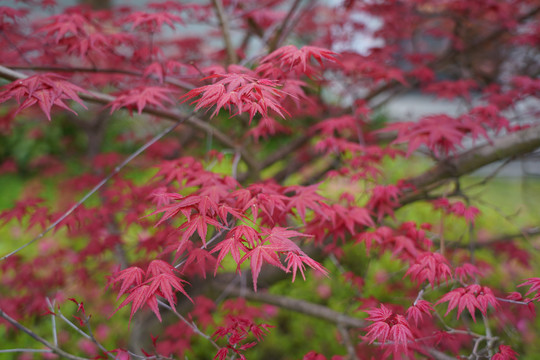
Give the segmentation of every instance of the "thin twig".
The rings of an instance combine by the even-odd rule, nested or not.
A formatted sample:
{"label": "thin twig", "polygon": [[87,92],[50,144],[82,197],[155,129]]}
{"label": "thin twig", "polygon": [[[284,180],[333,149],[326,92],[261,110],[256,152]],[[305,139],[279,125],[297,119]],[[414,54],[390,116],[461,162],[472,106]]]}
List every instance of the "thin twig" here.
{"label": "thin twig", "polygon": [[90,359],[77,356],[69,353],[61,349],[35,333],[31,330],[27,328],[16,320],[12,318],[8,315],[0,308],[0,317],[4,318],[8,322],[16,328],[21,331],[25,333],[37,341],[41,343],[51,350],[54,353],[62,357],[66,358],[70,360],[90,360]]}
{"label": "thin twig", "polygon": [[342,340],[345,345],[350,360],[359,360],[359,359],[356,353],[355,348],[352,342],[347,329],[343,326],[342,325],[338,325],[337,327],[339,332],[340,332]]}
{"label": "thin twig", "polygon": [[283,31],[278,41],[277,48],[281,45],[290,34],[293,30],[300,22],[302,17],[307,16],[305,15],[310,14],[310,10],[317,4],[317,0],[310,0],[302,10],[298,11],[293,19],[288,22],[287,27]]}
{"label": "thin twig", "polygon": [[[241,153],[243,159],[249,167],[251,172],[257,175],[259,170],[259,166],[255,158],[227,135],[208,123],[192,115],[188,117],[187,115],[167,110],[145,107],[141,112],[145,114],[157,116],[157,117],[175,122],[180,121],[184,121],[191,126],[199,130],[212,134],[220,143]],[[79,94],[80,98],[89,102],[107,105],[115,101],[115,97],[107,94],[91,91],[88,93],[83,93]],[[4,66],[0,65],[0,78],[8,79],[13,81],[28,78],[25,74],[13,70]]]}
{"label": "thin twig", "polygon": [[58,342],[56,324],[56,315],[54,312],[54,306],[55,302],[53,300],[52,304],[49,298],[46,298],[46,301],[48,305],[49,309],[53,314],[51,314],[52,329],[53,341],[54,345],[57,346],[58,346]]}
{"label": "thin twig", "polygon": [[232,165],[232,177],[235,179],[237,179],[237,171],[239,162],[241,158],[241,156],[239,152],[235,152],[235,153]]}
{"label": "thin twig", "polygon": [[488,164],[511,157],[531,152],[540,147],[540,126],[537,126],[514,132],[494,140],[489,144],[480,145],[454,157],[441,162],[422,174],[416,177],[408,179],[405,182],[412,185],[416,190],[404,193],[400,196],[399,201],[402,206],[420,199],[426,194],[421,190],[437,185],[442,181],[458,177],[472,172]]}
{"label": "thin twig", "polygon": [[85,316],[84,322],[88,330],[88,333],[85,332],[71,321],[65,317],[61,311],[57,308],[57,313],[60,318],[61,319],[78,333],[87,339],[91,341],[101,350],[114,360],[115,356],[106,349],[102,344],[97,341],[92,332],[89,322],[90,318]]}
{"label": "thin twig", "polygon": [[86,328],[87,326],[89,337],[90,335],[90,340],[99,348],[105,353],[112,359],[113,359],[117,358],[110,352],[97,340],[93,334],[88,316],[85,320]]}
{"label": "thin twig", "polygon": [[496,177],[500,172],[505,167],[510,163],[515,160],[515,157],[510,157],[504,161],[495,170],[480,181],[474,184],[470,185],[463,189],[463,191],[465,191],[471,188],[485,185],[490,181]]}
{"label": "thin twig", "polygon": [[484,322],[484,326],[486,330],[487,348],[490,359],[493,355],[493,346],[495,338],[494,338],[490,327],[489,322],[487,315],[482,314],[483,322]]}
{"label": "thin twig", "polygon": [[280,25],[276,30],[268,45],[268,52],[270,53],[274,51],[279,45],[282,40],[282,35],[288,26],[289,22],[300,4],[302,0],[295,0],[288,12],[286,16]]}
{"label": "thin twig", "polygon": [[497,301],[505,302],[510,303],[521,305],[528,305],[530,302],[514,300],[504,298],[496,297]]}
{"label": "thin twig", "polygon": [[84,337],[89,340],[91,340],[91,336],[86,333],[77,326],[60,312],[59,308],[57,311],[58,315],[60,318],[62,320],[69,326],[73,329],[80,335]]}
{"label": "thin twig", "polygon": [[16,352],[27,353],[52,353],[52,350],[50,349],[29,349],[19,348],[15,348],[13,349],[0,349],[0,353],[12,353]]}
{"label": "thin twig", "polygon": [[212,0],[213,5],[217,15],[222,32],[224,40],[228,58],[228,64],[234,64],[238,63],[238,58],[232,43],[230,29],[229,21],[221,0]]}
{"label": "thin twig", "polygon": [[[110,68],[93,68],[79,67],[75,67],[47,66],[11,66],[11,69],[18,70],[44,71],[61,72],[69,72],[92,73],[115,74],[119,74],[143,78],[144,74],[140,72],[129,70]],[[172,85],[182,88],[186,90],[191,90],[195,88],[194,85],[185,81],[173,78],[163,79],[163,82]]]}
{"label": "thin twig", "polygon": [[208,335],[204,333],[197,327],[195,323],[191,322],[190,322],[183,316],[179,313],[178,313],[174,307],[172,307],[160,300],[158,300],[158,304],[163,307],[171,311],[181,320],[192,329],[195,333],[209,341],[217,350],[221,349],[221,347]]}
{"label": "thin twig", "polygon": [[88,192],[81,199],[41,233],[20,247],[0,258],[0,261],[4,260],[29,246],[42,238],[46,234],[57,226],[78,208],[90,197],[109,181],[114,176],[119,173],[122,168],[123,168],[136,157],[164,136],[172,131],[188,118],[182,118],[155,136],[124,160],[124,161],[114,168],[114,170],[93,188]]}

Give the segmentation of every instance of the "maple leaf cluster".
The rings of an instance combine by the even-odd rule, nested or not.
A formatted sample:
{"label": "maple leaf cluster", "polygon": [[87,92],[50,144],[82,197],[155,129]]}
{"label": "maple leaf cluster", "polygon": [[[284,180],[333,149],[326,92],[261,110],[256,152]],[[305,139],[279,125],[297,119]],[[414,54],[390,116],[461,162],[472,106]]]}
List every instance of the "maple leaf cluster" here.
{"label": "maple leaf cluster", "polygon": [[130,267],[123,270],[115,276],[113,283],[121,282],[118,298],[128,292],[127,298],[120,304],[119,309],[132,302],[130,320],[136,311],[146,304],[151,308],[161,322],[161,317],[158,306],[157,296],[165,297],[172,309],[176,304],[176,297],[175,292],[178,291],[191,300],[184,288],[183,281],[175,274],[176,269],[169,264],[161,260],[153,260],[148,266],[146,272],[138,267]]}
{"label": "maple leaf cluster", "polygon": [[191,102],[197,104],[195,110],[205,107],[217,106],[211,116],[215,116],[223,106],[230,111],[236,109],[232,116],[241,114],[247,112],[250,118],[250,122],[257,113],[267,116],[269,110],[273,110],[283,118],[286,111],[280,104],[280,100],[285,94],[278,88],[279,84],[273,80],[260,79],[244,74],[235,74],[219,75],[215,74],[208,78],[222,78],[211,85],[206,85],[202,87],[192,90],[185,95],[184,101],[200,96],[201,97]]}
{"label": "maple leaf cluster", "polygon": [[475,285],[470,285],[464,288],[458,288],[451,291],[442,297],[437,303],[449,302],[448,309],[446,313],[447,314],[453,309],[457,307],[458,309],[457,318],[461,315],[462,311],[466,308],[469,312],[474,321],[476,321],[475,314],[476,309],[480,310],[484,316],[490,304],[493,308],[498,308],[498,302],[490,288],[474,284]]}
{"label": "maple leaf cluster", "polygon": [[396,314],[385,306],[381,304],[380,308],[365,311],[369,314],[368,321],[374,322],[366,328],[367,332],[366,337],[371,342],[378,341],[384,344],[388,341],[395,352],[402,351],[406,351],[409,341],[413,340],[413,336],[408,322],[403,315]]}
{"label": "maple leaf cluster", "polygon": [[51,110],[54,105],[66,110],[70,111],[76,114],[64,101],[70,99],[80,104],[83,108],[87,109],[82,100],[78,95],[77,92],[88,93],[84,89],[67,81],[63,78],[55,74],[43,74],[31,76],[25,79],[18,80],[3,87],[0,97],[0,104],[14,98],[18,104],[17,110],[12,116],[16,115],[21,111],[37,103],[50,122],[51,118]]}

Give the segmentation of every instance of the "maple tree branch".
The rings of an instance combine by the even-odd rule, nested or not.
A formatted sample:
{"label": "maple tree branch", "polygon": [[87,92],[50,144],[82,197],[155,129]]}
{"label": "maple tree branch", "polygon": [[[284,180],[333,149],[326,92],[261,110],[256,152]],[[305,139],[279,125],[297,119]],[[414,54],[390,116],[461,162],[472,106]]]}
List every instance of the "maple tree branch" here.
{"label": "maple tree branch", "polygon": [[348,355],[350,360],[359,360],[353,343],[352,342],[347,329],[341,325],[338,325],[338,331],[340,332],[342,340],[347,350]]}
{"label": "maple tree branch", "polygon": [[13,348],[11,349],[0,349],[0,353],[13,353],[17,352],[24,353],[52,353],[52,350],[50,349],[33,349],[17,348]]}
{"label": "maple tree branch", "polygon": [[[525,238],[525,239],[529,236],[533,236],[540,235],[540,228],[536,227],[537,228],[527,228],[523,229],[518,233],[502,235],[483,241],[474,243],[475,248],[492,248],[494,245],[508,242],[513,241],[517,238]],[[448,247],[453,248],[462,248],[467,249],[471,246],[469,244],[465,244],[454,242],[448,243]]]}
{"label": "maple tree branch", "polygon": [[297,149],[304,145],[312,138],[312,135],[304,134],[297,138],[291,140],[286,144],[265,158],[261,163],[261,167],[265,168],[284,158],[287,155],[293,153]]}
{"label": "maple tree branch", "polygon": [[362,328],[367,325],[364,320],[352,317],[331,309],[325,306],[301,300],[283,296],[279,296],[260,292],[254,292],[236,287],[228,289],[228,293],[231,295],[244,297],[249,300],[273,305],[324,320],[346,327],[355,328]]}
{"label": "maple tree branch", "polygon": [[18,322],[18,321],[12,318],[8,315],[0,308],[0,316],[16,328],[21,331],[25,333],[48,348],[54,353],[62,357],[66,358],[70,360],[90,360],[90,359],[77,356],[69,353],[61,349],[35,333],[34,332]]}
{"label": "maple tree branch", "polygon": [[230,26],[228,18],[223,7],[223,4],[221,0],[212,0],[213,6],[216,12],[222,32],[225,45],[227,53],[228,61],[229,64],[234,64],[238,63],[238,58],[232,43],[230,30]]}
{"label": "maple tree branch", "polygon": [[282,40],[283,33],[288,26],[289,22],[291,19],[294,13],[300,4],[302,0],[295,0],[288,12],[286,16],[280,25],[275,32],[275,33],[268,45],[268,54],[276,50]]}
{"label": "maple tree branch", "polygon": [[[488,44],[494,41],[501,36],[508,32],[508,30],[505,26],[501,26],[499,29],[495,30],[485,37],[467,46],[462,51],[457,51],[453,49],[440,56],[439,58],[432,61],[427,64],[428,67],[443,67],[454,62],[457,56],[462,56],[479,51]],[[393,80],[373,90],[362,99],[368,101],[387,91],[397,87],[406,87],[402,83]],[[521,23],[540,13],[540,7],[537,7],[519,17],[516,22]],[[419,82],[418,78],[409,79],[411,87],[417,85]]]}
{"label": "maple tree branch", "polygon": [[[129,70],[110,68],[106,68],[102,69],[98,68],[72,67],[48,66],[10,66],[11,69],[16,70],[46,71],[61,72],[70,72],[93,73],[99,73],[120,74],[138,77],[143,78],[144,74],[140,72]],[[193,84],[177,79],[171,78],[162,80],[164,81],[162,82],[182,88],[186,90],[191,90],[195,88]]]}
{"label": "maple tree branch", "polygon": [[[336,324],[341,331],[346,331],[346,328],[364,328],[368,325],[364,320],[346,315],[331,309],[322,305],[311,303],[306,301],[283,296],[279,296],[266,293],[249,291],[236,287],[228,288],[228,295],[243,297],[249,300],[274,305],[284,309],[290,310],[327,321]],[[435,360],[449,360],[454,358],[444,353],[432,348],[424,348]]]}
{"label": "maple tree branch", "polygon": [[[260,161],[259,166],[259,171],[267,168],[277,162],[285,159],[287,155],[294,153],[294,151],[298,149],[307,143],[311,139],[311,135],[301,135],[301,136],[291,140],[286,144],[282,146],[276,151],[266,157]],[[238,180],[241,182],[245,181],[250,175],[247,171],[238,176]],[[296,170],[299,168],[297,166]]]}
{"label": "maple tree branch", "polygon": [[182,118],[175,123],[158,134],[125,159],[125,160],[114,168],[112,172],[111,172],[89,191],[82,198],[42,232],[35,237],[18,248],[0,258],[0,261],[4,260],[29,246],[44,237],[47,233],[55,228],[78,208],[89,198],[108,182],[112,177],[119,173],[121,169],[125,167],[131,161],[164,136],[172,131],[183,122],[187,119],[186,118]]}
{"label": "maple tree branch", "polygon": [[198,328],[194,322],[189,321],[183,316],[179,313],[178,313],[176,309],[172,307],[160,300],[158,300],[158,304],[163,307],[171,311],[172,312],[182,321],[195,333],[204,338],[208,341],[218,350],[221,348],[210,336],[204,333]]}
{"label": "maple tree branch", "polygon": [[[90,318],[85,315],[84,322],[89,332],[87,333],[81,329],[75,324],[66,317],[61,311],[59,307],[54,312],[52,305],[48,299],[47,299],[50,311],[54,313],[53,317],[58,316],[62,320],[70,327],[76,331],[79,334],[85,338],[93,342],[97,347],[111,358],[114,359],[115,357],[99,342],[97,340],[94,336],[90,324]],[[55,338],[55,346],[56,344],[56,340]]]}
{"label": "maple tree branch", "polygon": [[[141,112],[149,115],[153,115],[163,119],[179,122],[185,122],[200,130],[211,134],[222,144],[231,148],[240,153],[242,157],[252,172],[258,175],[259,167],[255,158],[240,145],[236,144],[231,138],[210,124],[194,116],[188,116],[172,111],[153,108],[144,108]],[[108,105],[116,99],[114,96],[97,92],[91,91],[87,94],[81,93],[80,98],[90,102]],[[13,70],[4,66],[0,65],[0,78],[2,78],[13,81],[28,78],[25,74]]]}
{"label": "maple tree branch", "polygon": [[440,162],[429,170],[420,175],[413,178],[409,178],[405,182],[414,186],[417,190],[404,193],[399,199],[401,206],[420,199],[427,194],[426,189],[438,186],[441,182],[450,178],[456,178],[472,172],[488,164],[511,157],[525,154],[533,151],[540,147],[540,126],[536,126],[508,134],[503,137],[493,140],[491,144],[487,144],[475,147],[459,155],[452,157]]}
{"label": "maple tree branch", "polygon": [[[444,56],[434,61],[432,65],[437,65],[446,64],[454,62],[456,57],[479,51],[481,51],[483,47],[496,40],[501,36],[508,33],[508,28],[504,25],[502,26],[483,38],[467,46],[461,51],[453,50],[449,52]],[[516,19],[516,23],[521,23],[536,15],[540,13],[540,7],[536,7],[527,12]]]}
{"label": "maple tree branch", "polygon": [[432,348],[428,348],[427,351],[434,359],[439,360],[454,360],[457,359],[453,356],[448,355],[442,352]]}

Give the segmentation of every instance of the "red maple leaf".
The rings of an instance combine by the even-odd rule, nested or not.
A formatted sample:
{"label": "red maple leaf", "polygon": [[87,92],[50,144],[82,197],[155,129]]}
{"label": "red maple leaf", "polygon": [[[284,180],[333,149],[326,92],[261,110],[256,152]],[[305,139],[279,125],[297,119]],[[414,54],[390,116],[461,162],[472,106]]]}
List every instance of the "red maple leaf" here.
{"label": "red maple leaf", "polygon": [[[130,321],[137,310],[141,309],[146,303],[156,315],[161,322],[161,318],[157,300],[157,296],[161,296],[167,299],[171,307],[175,307],[176,301],[175,290],[180,292],[184,295],[191,301],[193,301],[184,289],[183,284],[187,282],[175,276],[177,271],[173,266],[162,260],[153,260],[149,265],[146,272],[146,281],[135,286],[128,290],[129,295],[118,307],[115,312],[130,303],[131,303]],[[123,272],[121,280],[127,281],[135,284],[140,281],[139,277],[142,273],[142,270],[134,268],[128,272]],[[127,289],[125,281],[122,287]]]}
{"label": "red maple leaf", "polygon": [[[17,23],[17,19],[26,16],[29,10],[23,9],[15,9],[10,7],[4,6],[0,6],[0,30],[4,31],[13,24]],[[6,20],[9,18],[11,21]]]}
{"label": "red maple leaf", "polygon": [[176,303],[176,299],[175,290],[181,292],[185,296],[191,301],[194,302],[184,289],[183,284],[187,282],[179,278],[175,275],[170,273],[163,273],[158,275],[151,278],[148,282],[150,287],[148,291],[152,294],[158,294],[166,298],[173,309]]}
{"label": "red maple leaf", "polygon": [[141,12],[134,12],[122,20],[123,23],[131,23],[131,29],[140,28],[144,30],[152,33],[158,31],[160,31],[163,25],[168,25],[171,29],[175,30],[175,23],[183,24],[183,21],[180,17],[170,13],[171,12],[157,12],[153,13]]}
{"label": "red maple leaf", "polygon": [[189,254],[183,266],[184,270],[190,268],[190,265],[197,267],[200,271],[202,277],[206,279],[206,274],[209,268],[211,268],[216,263],[216,259],[206,250],[202,248],[194,248],[189,251]]}
{"label": "red maple leaf", "polygon": [[491,290],[487,287],[474,284],[475,285],[470,285],[465,288],[457,288],[444,295],[435,305],[445,302],[448,302],[448,308],[445,317],[453,309],[457,307],[458,311],[457,318],[459,318],[463,310],[466,308],[469,312],[474,321],[476,321],[475,316],[475,310],[479,309],[484,316],[489,305],[493,305],[494,309],[498,307],[498,302]]}
{"label": "red maple leaf", "polygon": [[425,300],[418,300],[412,306],[407,309],[406,315],[408,320],[412,319],[417,327],[420,322],[424,314],[425,315],[432,316],[431,314],[434,310],[430,303]]}
{"label": "red maple leaf", "polygon": [[252,275],[254,290],[257,291],[257,279],[260,273],[262,266],[265,262],[277,267],[281,269],[286,271],[285,267],[281,263],[279,257],[277,253],[278,248],[273,245],[259,245],[250,251],[240,260],[240,264],[244,262],[245,260],[250,259],[250,264]]}
{"label": "red maple leaf", "polygon": [[442,255],[438,253],[424,252],[416,258],[416,262],[408,269],[404,276],[410,275],[412,280],[416,280],[420,284],[427,280],[432,287],[432,288],[443,280],[447,283],[449,279],[452,279],[452,272],[446,258]]}
{"label": "red maple leaf", "polygon": [[292,251],[287,254],[286,260],[287,264],[286,272],[290,272],[291,268],[293,273],[292,282],[294,282],[298,270],[300,270],[303,279],[305,280],[305,273],[304,275],[305,265],[307,265],[316,270],[320,271],[323,275],[328,276],[328,272],[321,264],[307,256],[302,252],[301,254]]}
{"label": "red maple leaf", "polygon": [[517,360],[518,353],[513,350],[510,346],[506,345],[500,345],[499,348],[499,352],[492,357],[491,360]]}
{"label": "red maple leaf", "polygon": [[139,87],[117,94],[116,99],[109,104],[111,108],[110,114],[122,107],[126,107],[131,115],[135,106],[139,115],[142,111],[148,104],[158,108],[165,109],[164,103],[174,104],[174,103],[168,95],[173,91],[167,88],[154,86],[146,86],[144,87]]}
{"label": "red maple leaf", "polygon": [[332,51],[323,48],[312,46],[305,46],[299,49],[293,45],[289,45],[279,48],[263,58],[261,62],[262,66],[257,71],[262,72],[268,71],[264,64],[273,63],[277,65],[284,70],[289,71],[300,71],[310,76],[315,72],[310,64],[311,58],[315,59],[322,68],[323,64],[323,59],[333,62],[337,62],[336,58],[338,54]]}
{"label": "red maple leaf", "polygon": [[531,278],[527,279],[527,281],[519,285],[518,286],[518,287],[527,286],[531,286],[527,292],[525,296],[527,296],[535,292],[536,292],[535,297],[534,295],[533,300],[538,301],[540,301],[540,278],[536,277],[535,278]]}
{"label": "red maple leaf", "polygon": [[327,200],[317,193],[318,189],[318,185],[312,185],[310,186],[290,186],[285,189],[285,193],[292,191],[294,191],[294,195],[291,196],[289,202],[287,206],[287,210],[289,211],[294,208],[300,218],[305,224],[306,209],[310,209],[322,216],[327,216],[322,209],[320,204],[325,202]]}
{"label": "red maple leaf", "polygon": [[193,216],[178,228],[184,230],[182,237],[182,241],[186,241],[188,239],[197,231],[197,232],[203,243],[203,247],[206,247],[206,238],[208,230],[208,225],[211,225],[217,228],[225,228],[219,222],[211,217],[199,214]]}
{"label": "red maple leaf", "polygon": [[215,272],[216,275],[218,267],[228,253],[231,253],[234,260],[238,265],[241,263],[241,252],[247,252],[261,242],[260,236],[256,230],[248,226],[240,225],[230,230],[227,237],[212,249],[211,253],[218,252],[219,250]]}
{"label": "red maple leaf", "polygon": [[148,280],[152,278],[161,274],[174,274],[177,270],[171,265],[163,260],[155,259],[156,260],[152,260],[148,266],[146,274],[146,279],[144,280]]}
{"label": "red maple leaf", "polygon": [[161,322],[161,317],[159,311],[156,297],[150,293],[148,285],[142,284],[132,289],[128,296],[118,307],[115,312],[127,305],[131,302],[130,322],[137,310],[142,308],[146,304],[151,308]]}
{"label": "red maple leaf", "polygon": [[293,230],[289,230],[285,228],[281,227],[274,227],[269,230],[263,227],[261,230],[261,234],[267,236],[263,241],[267,241],[274,246],[281,252],[286,252],[291,251],[303,253],[300,249],[290,238],[297,237],[313,237],[310,235],[304,234]]}
{"label": "red maple leaf", "polygon": [[256,126],[250,129],[247,133],[251,135],[254,139],[257,144],[261,137],[265,139],[271,136],[280,133],[287,134],[291,133],[291,129],[283,125],[277,121],[272,117],[267,116],[263,116],[259,121]]}
{"label": "red maple leaf", "polygon": [[257,113],[267,117],[269,110],[272,110],[284,118],[284,113],[288,114],[284,107],[280,104],[280,100],[286,95],[278,88],[279,84],[274,81],[266,79],[258,79],[250,75],[234,73],[223,75],[217,74],[207,77],[202,80],[211,79],[221,79],[210,85],[206,85],[192,90],[183,96],[184,102],[197,97],[191,104],[196,103],[195,109],[216,107],[210,117],[216,116],[221,108],[226,108],[231,112],[236,109],[234,115],[248,112],[250,116],[250,122]]}
{"label": "red maple leaf", "polygon": [[56,33],[55,42],[59,43],[61,39],[70,34],[76,38],[83,38],[88,36],[88,29],[94,28],[93,26],[86,17],[81,14],[76,12],[54,15],[43,20],[49,23],[37,30],[39,32],[46,32],[46,36],[50,37]]}
{"label": "red maple leaf", "polygon": [[459,281],[463,283],[467,282],[467,278],[474,280],[477,276],[482,274],[478,267],[472,264],[468,263],[464,263],[464,264],[460,266],[455,268],[454,272],[455,276]]}
{"label": "red maple leaf", "polygon": [[23,218],[23,217],[32,212],[32,213],[39,209],[39,204],[43,202],[43,199],[37,198],[28,198],[30,199],[21,200],[16,203],[12,209],[8,209],[0,213],[0,220],[3,220],[2,226],[3,225],[16,218],[20,224]]}
{"label": "red maple leaf", "polygon": [[455,81],[441,81],[427,85],[423,91],[436,93],[439,97],[444,98],[453,99],[456,97],[462,97],[469,100],[471,90],[478,88],[478,84],[474,80],[468,79],[463,79]]}
{"label": "red maple leaf", "polygon": [[183,197],[182,195],[173,193],[168,193],[166,194],[170,201],[175,200],[179,200],[178,202],[160,207],[160,208],[149,215],[152,215],[163,212],[164,213],[160,220],[156,224],[155,226],[158,226],[169,219],[181,212],[185,217],[189,220],[194,209],[195,209],[195,205],[199,203],[199,197],[194,195]]}
{"label": "red maple leaf", "polygon": [[369,314],[368,321],[372,321],[374,323],[367,327],[367,332],[366,337],[369,341],[370,344],[375,341],[379,341],[384,344],[387,341],[391,342],[392,348],[397,351],[405,349],[408,345],[408,342],[412,340],[413,336],[407,321],[402,315],[396,314],[381,303],[381,307],[365,311]]}
{"label": "red maple leaf", "polygon": [[134,267],[130,267],[123,270],[118,273],[113,279],[112,284],[119,282],[122,282],[119,293],[117,297],[117,301],[125,292],[126,294],[131,286],[137,286],[141,284],[145,275],[145,271],[140,268],[135,266]]}
{"label": "red maple leaf", "polygon": [[19,106],[13,115],[14,116],[21,111],[37,103],[50,122],[51,119],[50,114],[53,104],[76,114],[76,112],[67,106],[63,101],[69,99],[76,102],[86,109],[87,109],[76,92],[87,93],[87,91],[67,81],[61,76],[51,73],[46,74],[36,75],[23,79],[15,81],[3,87],[3,91],[0,92],[0,104],[13,98],[15,98]]}
{"label": "red maple leaf", "polygon": [[469,223],[474,224],[475,217],[480,213],[479,209],[473,206],[466,206],[462,201],[458,201],[451,203],[445,198],[441,198],[434,201],[433,202],[435,209],[442,208],[448,214],[453,214],[457,216],[462,217]]}
{"label": "red maple leaf", "polygon": [[166,74],[166,72],[162,63],[158,62],[154,62],[145,68],[143,75],[145,77],[156,77],[159,82],[159,83],[163,83],[164,78]]}
{"label": "red maple leaf", "polygon": [[392,185],[378,185],[373,188],[371,196],[366,206],[370,210],[376,213],[379,220],[381,220],[384,216],[388,215],[393,216],[394,212],[394,208],[398,207],[399,205],[398,197],[401,191],[398,186]]}

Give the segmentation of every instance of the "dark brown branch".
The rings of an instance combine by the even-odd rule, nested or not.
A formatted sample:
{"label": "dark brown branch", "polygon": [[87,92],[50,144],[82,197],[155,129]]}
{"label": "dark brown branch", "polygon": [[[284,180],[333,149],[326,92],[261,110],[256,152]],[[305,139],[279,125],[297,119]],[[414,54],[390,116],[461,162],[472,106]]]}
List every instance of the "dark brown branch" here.
{"label": "dark brown branch", "polygon": [[276,50],[282,40],[283,34],[285,30],[288,26],[291,19],[302,0],[295,0],[288,12],[286,16],[280,25],[277,29],[274,35],[268,45],[268,52],[270,53]]}
{"label": "dark brown branch", "polygon": [[[285,159],[289,154],[293,154],[297,150],[308,142],[311,136],[307,135],[301,135],[301,136],[289,141],[288,143],[284,145],[278,150],[274,152],[261,161],[259,167],[259,171],[265,169],[270,166],[281,160]],[[242,173],[238,178],[239,181],[242,182],[248,178],[250,174],[248,173]],[[274,177],[275,180],[279,182],[283,179],[278,178]],[[291,162],[293,162],[296,160],[292,159]],[[294,169],[298,170],[299,166]]]}
{"label": "dark brown branch", "polygon": [[234,48],[232,43],[229,22],[228,18],[226,14],[221,0],[212,0],[213,5],[217,15],[222,32],[228,58],[228,64],[234,64],[238,63],[238,59]]}
{"label": "dark brown branch", "polygon": [[62,357],[72,360],[89,360],[91,359],[76,356],[66,352],[35,333],[21,324],[16,320],[12,318],[8,315],[0,308],[0,317],[4,318],[8,322],[16,328],[21,331],[25,333],[48,348],[54,353]]}
{"label": "dark brown branch", "polygon": [[[235,287],[228,290],[231,295],[240,296],[252,301],[261,302],[277,306],[284,309],[290,310],[327,321],[335,324],[344,331],[348,328],[364,328],[368,325],[364,320],[349,316],[331,309],[322,305],[311,303],[306,301],[283,296],[272,295],[267,293],[248,291]],[[432,348],[424,348],[434,359],[441,360],[449,360],[454,358],[442,352]]]}
{"label": "dark brown branch", "polygon": [[[533,236],[540,235],[540,228],[536,227],[537,228],[528,228],[522,229],[519,233],[502,235],[494,238],[475,243],[474,246],[476,248],[491,248],[495,245],[512,241],[518,238],[528,238],[529,236]],[[468,249],[470,245],[456,242],[450,242],[447,247],[454,248],[463,248]]]}
{"label": "dark brown branch", "polygon": [[354,318],[321,305],[312,303],[306,301],[283,296],[278,296],[260,292],[255,292],[244,290],[236,287],[229,290],[229,294],[236,296],[242,296],[249,300],[273,305],[317,318],[346,327],[355,328],[362,328],[367,325],[362,319]]}
{"label": "dark brown branch", "polygon": [[494,140],[492,144],[481,145],[455,157],[449,158],[444,161],[439,163],[424,173],[416,177],[406,180],[406,182],[414,186],[416,191],[405,193],[400,199],[400,204],[404,205],[420,199],[427,194],[427,191],[431,188],[437,187],[440,183],[452,178],[456,178],[470,173],[484,166],[500,160],[529,153],[540,147],[540,126],[536,126],[527,129],[512,133],[500,138]]}
{"label": "dark brown branch", "polygon": [[290,154],[305,144],[311,139],[311,135],[302,135],[295,139],[291,140],[287,144],[283,146],[277,151],[273,153],[264,159],[261,164],[261,167],[264,168],[273,164],[278,161],[283,159],[286,155]]}
{"label": "dark brown branch", "polygon": [[[9,68],[16,70],[22,70],[41,71],[64,72],[98,73],[111,74],[119,74],[132,76],[141,78],[145,77],[143,73],[135,71],[121,69],[103,68],[105,69],[96,68],[74,67],[48,66],[12,66]],[[181,80],[168,78],[170,79],[164,79],[165,83],[179,87],[187,90],[191,90],[195,88],[195,86],[187,82]]]}

